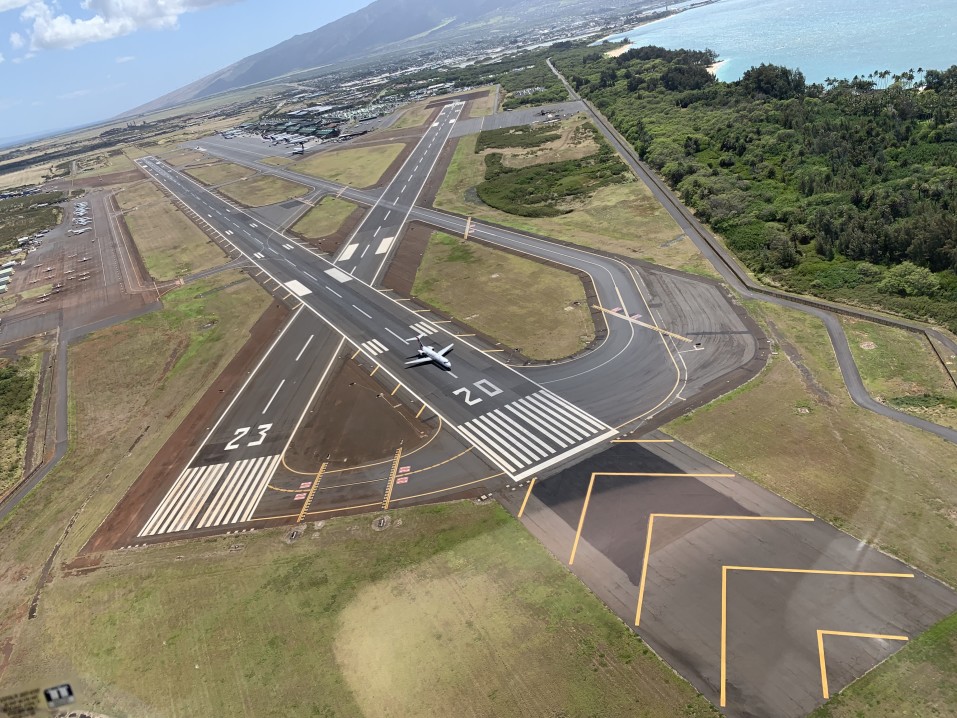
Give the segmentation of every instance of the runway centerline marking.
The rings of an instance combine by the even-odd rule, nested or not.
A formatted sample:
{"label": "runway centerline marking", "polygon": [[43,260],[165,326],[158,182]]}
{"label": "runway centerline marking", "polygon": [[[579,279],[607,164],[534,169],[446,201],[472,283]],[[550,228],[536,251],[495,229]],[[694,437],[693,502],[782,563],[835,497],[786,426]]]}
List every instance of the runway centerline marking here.
{"label": "runway centerline marking", "polygon": [[273,394],[261,413],[265,414],[275,398],[278,394],[285,382],[285,379],[282,379]]}
{"label": "runway centerline marking", "polygon": [[365,316],[370,319],[373,317],[370,314],[366,312],[362,309],[357,306],[357,305],[353,304],[352,306],[358,311]]}
{"label": "runway centerline marking", "polygon": [[303,346],[295,360],[297,363],[311,342],[315,335],[310,335]]}

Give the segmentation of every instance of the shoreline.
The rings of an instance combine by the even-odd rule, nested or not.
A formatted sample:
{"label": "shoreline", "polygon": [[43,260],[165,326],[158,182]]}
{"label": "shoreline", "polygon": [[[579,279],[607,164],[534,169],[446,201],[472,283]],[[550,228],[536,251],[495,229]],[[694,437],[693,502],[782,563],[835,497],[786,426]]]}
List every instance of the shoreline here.
{"label": "shoreline", "polygon": [[718,61],[707,67],[708,72],[717,78],[717,74],[720,70],[729,60],[724,59]]}

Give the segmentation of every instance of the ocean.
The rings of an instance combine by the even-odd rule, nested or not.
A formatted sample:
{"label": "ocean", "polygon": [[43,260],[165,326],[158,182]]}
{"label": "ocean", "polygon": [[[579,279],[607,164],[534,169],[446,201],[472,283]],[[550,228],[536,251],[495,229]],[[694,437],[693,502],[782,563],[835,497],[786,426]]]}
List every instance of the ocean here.
{"label": "ocean", "polygon": [[638,45],[658,45],[668,48],[713,49],[723,62],[717,71],[717,78],[727,81],[738,79],[748,69],[763,62],[799,68],[809,82],[823,82],[827,77],[848,78],[882,69],[897,73],[910,69],[945,69],[957,63],[957,3],[951,0],[736,0],[721,0],[714,4],[686,11],[608,38],[617,41],[626,37]]}

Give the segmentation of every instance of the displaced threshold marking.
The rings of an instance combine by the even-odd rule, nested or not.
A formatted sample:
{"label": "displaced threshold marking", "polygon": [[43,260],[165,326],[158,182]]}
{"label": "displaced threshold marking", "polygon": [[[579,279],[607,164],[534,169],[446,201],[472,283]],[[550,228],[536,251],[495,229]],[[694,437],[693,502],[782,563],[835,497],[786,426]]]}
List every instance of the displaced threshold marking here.
{"label": "displaced threshold marking", "polygon": [[375,251],[375,254],[378,255],[384,254],[388,252],[395,238],[394,236],[384,238],[380,243],[378,247]]}
{"label": "displaced threshold marking", "polygon": [[292,280],[285,283],[286,288],[295,294],[300,297],[313,293],[307,287],[298,280]]}
{"label": "displaced threshold marking", "polygon": [[344,283],[349,281],[353,278],[349,274],[334,267],[329,269],[325,270],[325,273],[340,283]]}

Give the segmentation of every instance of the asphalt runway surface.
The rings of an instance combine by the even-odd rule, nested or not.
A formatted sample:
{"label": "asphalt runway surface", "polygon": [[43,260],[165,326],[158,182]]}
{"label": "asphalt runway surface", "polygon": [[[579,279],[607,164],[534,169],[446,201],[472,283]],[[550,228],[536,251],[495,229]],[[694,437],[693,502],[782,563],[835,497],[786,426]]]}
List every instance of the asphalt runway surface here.
{"label": "asphalt runway surface", "polygon": [[[621,444],[535,485],[524,505],[523,521],[559,558],[571,563],[572,569],[669,664],[730,716],[789,718],[805,715],[832,695],[942,618],[957,610],[957,595],[946,586],[846,534],[666,436],[657,433],[649,437],[663,443]],[[517,512],[526,492],[509,492],[507,502]],[[822,682],[822,660],[826,666],[826,684]]]}

